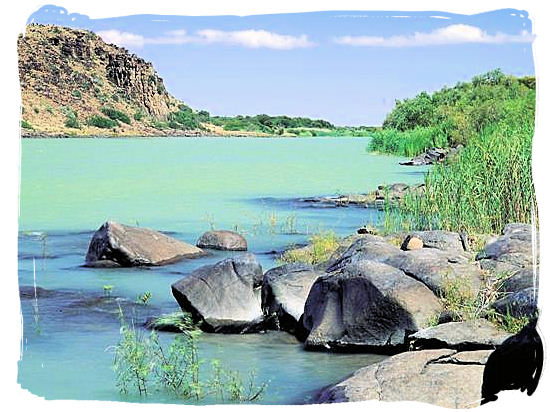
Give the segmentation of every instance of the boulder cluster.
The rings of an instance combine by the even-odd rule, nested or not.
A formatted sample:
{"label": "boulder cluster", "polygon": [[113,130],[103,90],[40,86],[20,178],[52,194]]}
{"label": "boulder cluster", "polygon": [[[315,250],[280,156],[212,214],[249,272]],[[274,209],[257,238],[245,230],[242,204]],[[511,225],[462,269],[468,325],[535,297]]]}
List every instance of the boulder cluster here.
{"label": "boulder cluster", "polygon": [[[280,265],[265,272],[253,253],[235,254],[214,264],[200,267],[172,285],[172,293],[182,309],[206,332],[223,333],[250,333],[271,330],[281,330],[294,334],[307,350],[384,353],[392,356],[377,364],[360,369],[351,376],[319,392],[315,401],[332,402],[375,399],[384,400],[419,400],[443,406],[460,408],[478,405],[482,400],[482,387],[495,382],[486,383],[485,367],[495,352],[512,339],[512,334],[500,330],[480,314],[478,318],[462,319],[454,313],[446,313],[445,298],[449,285],[458,285],[472,296],[481,296],[498,281],[502,288],[489,309],[497,312],[535,317],[538,284],[534,275],[538,256],[533,256],[532,227],[526,224],[508,224],[500,236],[489,240],[481,252],[474,254],[470,249],[467,234],[436,230],[405,233],[399,240],[370,234],[357,234],[346,239],[328,262],[317,265],[297,263]],[[132,266],[165,264],[180,259],[205,255],[201,248],[240,251],[247,251],[247,241],[239,234],[228,231],[213,231],[202,234],[195,247],[155,231],[107,222],[95,233],[85,262],[90,266]]]}

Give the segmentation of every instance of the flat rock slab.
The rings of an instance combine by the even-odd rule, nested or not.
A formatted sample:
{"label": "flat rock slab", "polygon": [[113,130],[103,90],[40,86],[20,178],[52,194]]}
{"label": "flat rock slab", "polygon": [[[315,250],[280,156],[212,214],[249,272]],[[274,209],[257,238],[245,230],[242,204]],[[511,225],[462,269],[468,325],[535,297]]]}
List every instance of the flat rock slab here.
{"label": "flat rock slab", "polygon": [[213,265],[207,265],[197,269],[187,276],[172,285],[172,292],[183,311],[188,312],[192,315],[194,321],[200,323],[200,328],[208,332],[237,333],[257,331],[263,322],[263,316],[261,308],[260,287],[263,276],[262,268],[254,256],[250,252],[242,255],[223,260]]}
{"label": "flat rock slab", "polygon": [[424,247],[433,248],[444,250],[460,252],[465,250],[465,242],[459,233],[441,230],[432,230],[428,231],[420,231],[412,232],[411,235],[419,238],[423,241]]}
{"label": "flat rock slab", "polygon": [[238,233],[232,231],[222,230],[214,230],[212,231],[208,231],[201,235],[197,242],[197,247],[201,248],[234,251],[246,251],[248,247],[246,239]]}
{"label": "flat rock slab", "polygon": [[500,345],[508,338],[512,335],[498,329],[492,324],[484,319],[478,319],[469,321],[444,323],[439,325],[421,330],[410,336],[411,346],[415,349],[433,349],[446,348],[462,350],[470,350],[486,348],[494,348]]}
{"label": "flat rock slab", "polygon": [[335,385],[321,391],[317,398],[318,403],[326,403],[373,400],[392,401],[418,401],[437,405],[448,408],[469,408],[479,406],[482,397],[483,374],[490,351],[479,351],[457,354],[455,350],[445,349],[405,352],[391,357],[379,363],[360,369],[346,379]]}
{"label": "flat rock slab", "polygon": [[154,230],[128,226],[116,222],[108,221],[101,226],[95,233],[90,243],[86,257],[86,266],[93,267],[120,267],[143,266],[158,266],[173,263],[185,258],[194,258],[206,255],[201,249]]}
{"label": "flat rock slab", "polygon": [[305,347],[309,349],[348,351],[373,351],[394,352],[403,348],[407,334],[418,330],[427,325],[430,319],[440,313],[442,308],[440,302],[426,286],[406,275],[400,270],[379,262],[364,260],[357,263],[348,265],[340,271],[319,277],[312,287],[306,302],[302,319],[302,325],[306,333]]}
{"label": "flat rock slab", "polygon": [[294,332],[301,317],[304,311],[304,306],[312,285],[323,272],[315,270],[313,266],[305,264],[288,264],[277,267],[265,272],[262,287],[262,307],[265,317],[274,328]]}

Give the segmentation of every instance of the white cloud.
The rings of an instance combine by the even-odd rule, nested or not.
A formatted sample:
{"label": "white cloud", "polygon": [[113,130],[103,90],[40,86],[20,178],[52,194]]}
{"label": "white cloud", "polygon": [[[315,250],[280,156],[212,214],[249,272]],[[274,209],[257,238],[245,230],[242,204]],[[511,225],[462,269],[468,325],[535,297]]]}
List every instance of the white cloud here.
{"label": "white cloud", "polygon": [[110,30],[100,31],[96,33],[107,43],[115,44],[119,46],[142,47],[145,43],[145,39],[143,36],[127,32],[122,32],[118,30]]}
{"label": "white cloud", "polygon": [[410,35],[402,35],[386,37],[376,36],[345,36],[333,39],[337,44],[356,46],[387,47],[410,47],[474,43],[482,43],[491,44],[508,43],[531,42],[534,37],[525,30],[516,35],[507,34],[503,33],[489,34],[478,27],[461,24],[454,24],[428,32],[416,32]]}
{"label": "white cloud", "polygon": [[186,43],[209,44],[217,43],[221,44],[236,45],[251,48],[267,48],[283,50],[311,47],[315,45],[305,35],[295,36],[280,34],[263,30],[257,30],[253,29],[237,31],[226,31],[209,29],[199,30],[193,34],[189,34],[183,29],[166,32],[163,36],[155,37],[146,37],[136,34],[128,32],[122,32],[114,29],[112,30],[101,31],[97,33],[106,42],[128,47],[141,47],[146,44],[182,44]]}

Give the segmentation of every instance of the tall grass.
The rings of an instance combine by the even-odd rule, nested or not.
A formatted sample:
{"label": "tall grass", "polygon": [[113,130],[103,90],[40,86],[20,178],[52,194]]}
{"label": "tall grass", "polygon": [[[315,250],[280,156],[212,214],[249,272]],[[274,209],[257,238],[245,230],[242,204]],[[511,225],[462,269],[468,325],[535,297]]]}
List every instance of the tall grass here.
{"label": "tall grass", "polygon": [[531,222],[534,193],[531,171],[532,139],[534,129],[534,101],[521,100],[510,102],[506,108],[506,114],[502,120],[488,127],[471,139],[455,160],[434,166],[425,177],[426,191],[424,196],[409,195],[404,198],[399,211],[391,212],[398,214],[400,219],[408,221],[414,229],[429,229],[464,230],[472,232],[497,233],[509,222]]}
{"label": "tall grass", "polygon": [[429,127],[418,127],[414,129],[405,131],[400,131],[396,129],[381,129],[371,134],[371,138],[368,150],[383,153],[389,153],[409,157],[417,155],[432,147],[444,147],[448,146],[447,138],[443,130],[437,127],[431,126]]}

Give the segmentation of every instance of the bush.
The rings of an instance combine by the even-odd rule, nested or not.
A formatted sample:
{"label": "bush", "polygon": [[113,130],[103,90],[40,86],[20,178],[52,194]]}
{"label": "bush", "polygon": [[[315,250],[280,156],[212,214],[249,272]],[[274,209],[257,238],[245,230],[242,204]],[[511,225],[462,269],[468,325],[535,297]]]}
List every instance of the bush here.
{"label": "bush", "polygon": [[312,236],[310,239],[310,243],[308,246],[301,248],[288,250],[281,255],[280,260],[283,263],[297,263],[297,262],[313,264],[317,264],[325,262],[329,259],[339,246],[339,238],[332,232],[324,232]]}
{"label": "bush", "polygon": [[78,90],[73,90],[72,92],[72,96],[78,99],[81,99],[82,97],[82,93]]}
{"label": "bush", "polygon": [[25,129],[29,129],[31,130],[33,129],[32,125],[28,122],[24,120],[21,120],[21,127]]}
{"label": "bush", "polygon": [[197,340],[200,335],[200,330],[192,329],[188,323],[173,339],[167,348],[160,343],[158,335],[154,330],[148,337],[133,327],[126,324],[120,311],[121,325],[121,338],[114,348],[115,353],[113,367],[116,374],[116,385],[123,394],[135,390],[141,395],[147,395],[151,388],[165,391],[177,398],[187,400],[191,399],[198,401],[206,397],[212,397],[220,401],[245,402],[251,402],[260,400],[267,386],[264,382],[258,386],[255,381],[255,373],[251,370],[247,383],[243,380],[239,372],[224,368],[219,360],[211,360],[211,379],[205,381],[202,377],[200,365],[204,362],[199,358]]}
{"label": "bush", "polygon": [[369,150],[383,153],[387,153],[410,157],[417,155],[432,147],[446,147],[448,144],[445,132],[439,128],[431,126],[432,127],[420,127],[407,131],[400,131],[396,129],[383,129],[372,133],[369,145]]}
{"label": "bush", "polygon": [[124,123],[129,124],[130,124],[130,118],[124,113],[120,111],[110,107],[102,107],[100,111],[112,120],[118,120]]}
{"label": "bush", "polygon": [[73,110],[69,108],[63,108],[66,118],[65,125],[66,127],[80,129],[81,127],[79,121],[78,123],[77,113]]}
{"label": "bush", "polygon": [[86,123],[90,126],[107,129],[112,128],[118,126],[118,122],[98,115],[94,115],[90,117],[89,117]]}

